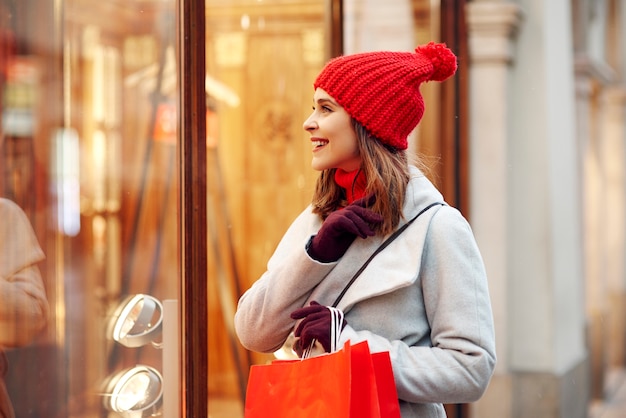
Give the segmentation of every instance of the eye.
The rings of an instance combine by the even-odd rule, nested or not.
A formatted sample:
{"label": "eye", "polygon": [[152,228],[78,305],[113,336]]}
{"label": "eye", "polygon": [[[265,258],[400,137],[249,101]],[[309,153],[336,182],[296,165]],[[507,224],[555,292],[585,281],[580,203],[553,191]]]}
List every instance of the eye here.
{"label": "eye", "polygon": [[331,106],[327,105],[321,105],[320,103],[319,107],[318,107],[314,105],[313,104],[312,109],[314,112],[319,110],[322,113],[331,113],[333,112],[333,108]]}

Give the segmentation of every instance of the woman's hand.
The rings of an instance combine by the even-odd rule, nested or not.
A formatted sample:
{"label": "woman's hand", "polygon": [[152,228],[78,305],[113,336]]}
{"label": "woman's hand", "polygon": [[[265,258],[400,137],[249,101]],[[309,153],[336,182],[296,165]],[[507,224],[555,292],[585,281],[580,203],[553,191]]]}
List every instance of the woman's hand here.
{"label": "woman's hand", "polygon": [[[296,310],[291,313],[291,319],[302,319],[294,333],[295,337],[300,338],[295,342],[293,347],[297,354],[301,357],[303,352],[309,347],[315,339],[323,346],[325,352],[331,352],[331,310],[326,306],[321,305],[315,301],[311,301],[310,305]],[[341,331],[346,326],[347,322],[343,319],[341,325]]]}
{"label": "woman's hand", "polygon": [[311,257],[321,262],[327,263],[336,261],[343,256],[357,236],[363,238],[376,235],[372,225],[380,224],[383,220],[381,215],[367,208],[372,202],[375,197],[369,196],[356,201],[344,208],[336,211],[330,214],[323,223],[316,236],[312,239],[308,248],[308,252]]}

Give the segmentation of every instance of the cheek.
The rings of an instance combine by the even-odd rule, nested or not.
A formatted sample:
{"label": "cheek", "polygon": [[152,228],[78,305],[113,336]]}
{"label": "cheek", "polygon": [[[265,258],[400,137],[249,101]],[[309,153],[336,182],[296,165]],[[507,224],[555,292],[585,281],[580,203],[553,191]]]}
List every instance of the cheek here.
{"label": "cheek", "polygon": [[351,128],[344,131],[342,143],[344,151],[353,155],[357,155],[359,154],[356,136],[354,132]]}

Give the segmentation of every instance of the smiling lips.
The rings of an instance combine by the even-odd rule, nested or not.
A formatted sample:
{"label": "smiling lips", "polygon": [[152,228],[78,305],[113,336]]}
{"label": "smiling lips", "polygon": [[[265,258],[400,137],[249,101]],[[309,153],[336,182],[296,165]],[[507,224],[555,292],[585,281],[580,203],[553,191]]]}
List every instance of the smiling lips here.
{"label": "smiling lips", "polygon": [[316,149],[322,147],[328,143],[330,141],[319,139],[313,139],[311,140],[313,147],[313,149]]}

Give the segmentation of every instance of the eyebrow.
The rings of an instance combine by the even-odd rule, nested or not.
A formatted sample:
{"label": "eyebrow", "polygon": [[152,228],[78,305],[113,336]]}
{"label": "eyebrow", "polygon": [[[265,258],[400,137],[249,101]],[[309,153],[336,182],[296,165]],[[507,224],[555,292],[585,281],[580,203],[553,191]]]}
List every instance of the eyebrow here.
{"label": "eyebrow", "polygon": [[338,104],[332,100],[328,98],[321,98],[317,100],[314,100],[313,99],[314,103],[321,104],[326,104],[324,103],[331,104],[337,106],[338,106]]}

